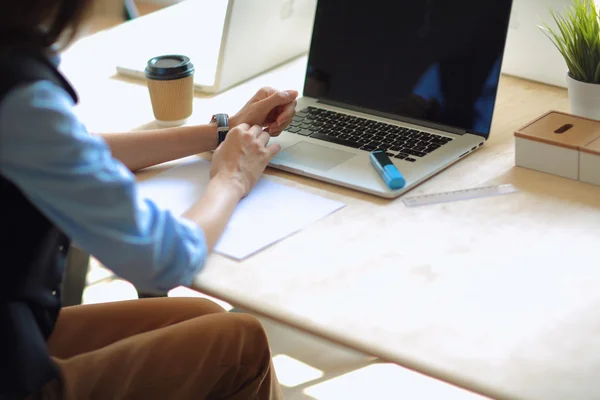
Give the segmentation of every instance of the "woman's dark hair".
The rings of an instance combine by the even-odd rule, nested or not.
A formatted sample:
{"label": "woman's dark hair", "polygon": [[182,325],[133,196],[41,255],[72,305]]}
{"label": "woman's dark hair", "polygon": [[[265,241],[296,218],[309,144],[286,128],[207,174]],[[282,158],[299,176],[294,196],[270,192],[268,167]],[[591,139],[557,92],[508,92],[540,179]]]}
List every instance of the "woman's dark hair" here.
{"label": "woman's dark hair", "polygon": [[64,46],[68,45],[78,32],[95,0],[3,0],[0,9],[0,36],[8,36],[19,35],[32,37],[42,35],[44,40],[44,46],[49,47],[59,42]]}

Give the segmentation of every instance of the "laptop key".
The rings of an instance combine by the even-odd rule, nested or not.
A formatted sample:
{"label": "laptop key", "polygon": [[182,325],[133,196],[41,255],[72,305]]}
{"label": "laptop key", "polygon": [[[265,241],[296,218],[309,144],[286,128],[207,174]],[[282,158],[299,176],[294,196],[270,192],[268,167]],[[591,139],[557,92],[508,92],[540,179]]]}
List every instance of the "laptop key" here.
{"label": "laptop key", "polygon": [[309,136],[313,134],[313,132],[307,129],[301,129],[301,130],[297,132],[299,134],[305,136]]}
{"label": "laptop key", "polygon": [[414,162],[417,160],[412,158],[411,158],[406,158],[405,160],[410,162]]}
{"label": "laptop key", "polygon": [[432,144],[441,146],[447,143],[447,142],[436,139],[434,139],[429,142],[431,144]]}
{"label": "laptop key", "polygon": [[411,149],[405,148],[401,150],[404,153],[415,156],[419,157],[423,157],[427,154],[422,152],[413,150]]}
{"label": "laptop key", "polygon": [[393,157],[396,158],[400,159],[404,159],[408,156],[406,154],[400,153],[398,154],[397,154]]}
{"label": "laptop key", "polygon": [[302,128],[296,127],[289,127],[289,128],[285,130],[292,133],[298,133],[301,129]]}
{"label": "laptop key", "polygon": [[369,151],[373,151],[378,149],[377,146],[373,146],[372,144],[366,144],[359,148],[362,150]]}
{"label": "laptop key", "polygon": [[328,135],[324,135],[320,133],[313,133],[310,137],[342,145],[354,148],[360,148],[361,144],[358,143],[350,140],[341,139],[338,137],[336,137]]}

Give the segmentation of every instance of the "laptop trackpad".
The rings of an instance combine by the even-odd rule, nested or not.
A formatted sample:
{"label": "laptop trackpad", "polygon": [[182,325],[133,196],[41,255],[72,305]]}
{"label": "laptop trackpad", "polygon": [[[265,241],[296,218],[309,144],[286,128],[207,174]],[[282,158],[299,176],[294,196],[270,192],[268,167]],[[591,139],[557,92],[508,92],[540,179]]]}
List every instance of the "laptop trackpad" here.
{"label": "laptop trackpad", "polygon": [[327,171],[340,164],[354,157],[355,154],[340,150],[330,148],[302,141],[280,152],[273,160],[274,164],[293,164],[323,171]]}

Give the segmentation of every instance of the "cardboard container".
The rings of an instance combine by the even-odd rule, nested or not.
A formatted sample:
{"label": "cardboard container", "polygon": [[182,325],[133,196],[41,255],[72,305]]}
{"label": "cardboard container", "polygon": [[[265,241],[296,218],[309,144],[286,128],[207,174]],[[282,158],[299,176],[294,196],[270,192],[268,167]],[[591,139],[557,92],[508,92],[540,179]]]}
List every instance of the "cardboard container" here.
{"label": "cardboard container", "polygon": [[145,71],[146,80],[151,100],[154,115],[159,125],[168,126],[175,126],[184,124],[193,112],[194,83],[193,78],[195,72],[195,68],[188,57],[181,55],[162,55],[153,58],[148,61]]}

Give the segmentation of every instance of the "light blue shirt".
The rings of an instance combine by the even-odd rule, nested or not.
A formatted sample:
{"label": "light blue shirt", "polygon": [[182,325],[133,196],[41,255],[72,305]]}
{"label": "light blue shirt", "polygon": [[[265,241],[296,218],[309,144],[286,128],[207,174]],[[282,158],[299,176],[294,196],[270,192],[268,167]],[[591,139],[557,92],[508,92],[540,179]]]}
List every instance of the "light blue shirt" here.
{"label": "light blue shirt", "polygon": [[196,224],[157,207],[152,201],[140,197],[137,192],[135,177],[123,164],[113,158],[107,144],[99,137],[90,135],[73,112],[73,100],[63,89],[48,81],[42,81],[18,87],[6,95],[0,104],[0,174],[14,183],[43,214],[80,246],[117,274],[133,283],[138,289],[163,292],[180,285],[189,285],[206,261],[207,251],[204,233]]}

